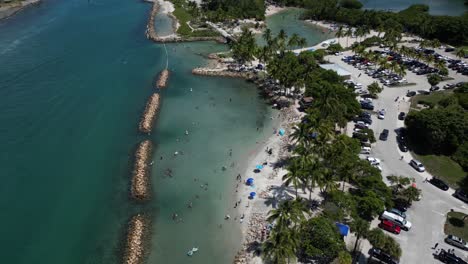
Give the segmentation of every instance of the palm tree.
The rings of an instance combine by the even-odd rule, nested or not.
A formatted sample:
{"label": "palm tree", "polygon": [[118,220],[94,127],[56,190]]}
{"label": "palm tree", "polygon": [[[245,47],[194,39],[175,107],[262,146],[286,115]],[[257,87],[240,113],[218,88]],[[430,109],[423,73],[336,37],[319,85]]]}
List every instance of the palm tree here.
{"label": "palm tree", "polygon": [[289,263],[290,260],[295,258],[295,253],[299,243],[298,236],[296,230],[276,230],[276,228],[271,231],[269,238],[265,242],[263,246],[263,257],[268,261],[272,263],[284,264]]}
{"label": "palm tree", "polygon": [[405,189],[402,191],[402,195],[406,197],[407,199],[407,203],[409,204],[413,201],[418,200],[420,195],[421,195],[421,190],[413,186],[409,186],[409,187]]}
{"label": "palm tree", "polygon": [[399,64],[399,66],[395,69],[395,73],[399,75],[401,77],[405,76],[407,74],[406,71],[405,66],[403,64]]}
{"label": "palm tree", "polygon": [[290,226],[294,226],[300,223],[306,219],[304,213],[308,211],[303,202],[301,198],[297,198],[294,200],[287,200],[280,204],[278,208],[270,211],[267,220],[271,223],[275,222],[278,230],[288,229]]}
{"label": "palm tree", "polygon": [[298,46],[301,46],[299,47],[304,48],[307,44],[307,40],[304,38],[300,38],[298,42]]}
{"label": "palm tree", "polygon": [[272,39],[272,33],[270,28],[266,28],[263,34],[263,39],[266,41],[267,45],[271,43]]}
{"label": "palm tree", "polygon": [[441,46],[441,42],[437,39],[432,39],[434,40],[430,41],[430,47],[435,48],[439,48]]}
{"label": "palm tree", "polygon": [[357,247],[361,238],[365,238],[367,235],[369,231],[369,226],[370,228],[369,222],[366,221],[358,217],[351,223],[351,231],[355,233],[356,237],[356,238],[353,250],[353,263],[356,263],[357,256],[356,251],[357,253]]}
{"label": "palm tree", "polygon": [[390,183],[392,188],[395,193],[399,193],[400,188],[411,183],[411,182],[415,180],[407,177],[391,175],[389,176],[387,176],[387,178]]}
{"label": "palm tree", "polygon": [[290,48],[299,46],[299,44],[300,36],[298,34],[294,33],[289,39],[287,44],[288,48],[289,46]]}
{"label": "palm tree", "polygon": [[344,35],[345,37],[346,35],[347,39],[346,47],[349,47],[349,37],[352,37],[353,35],[353,29],[350,27],[348,27],[348,28]]}
{"label": "palm tree", "polygon": [[468,54],[468,50],[464,48],[459,48],[458,50],[457,48],[456,55],[459,58],[463,58],[467,56]]}
{"label": "palm tree", "polygon": [[298,196],[298,188],[304,180],[303,173],[302,175],[301,167],[297,162],[296,160],[293,160],[292,164],[289,165],[287,169],[288,173],[283,176],[282,179],[284,182],[285,186],[289,186],[291,184],[293,185],[295,189],[295,194],[297,198]]}
{"label": "palm tree", "polygon": [[338,43],[340,40],[340,38],[345,36],[345,32],[342,25],[341,24],[335,34],[335,35],[338,39]]}
{"label": "palm tree", "polygon": [[293,127],[293,131],[290,136],[290,138],[298,143],[298,142],[303,141],[307,141],[310,133],[310,128],[308,124],[302,122],[297,125]]}

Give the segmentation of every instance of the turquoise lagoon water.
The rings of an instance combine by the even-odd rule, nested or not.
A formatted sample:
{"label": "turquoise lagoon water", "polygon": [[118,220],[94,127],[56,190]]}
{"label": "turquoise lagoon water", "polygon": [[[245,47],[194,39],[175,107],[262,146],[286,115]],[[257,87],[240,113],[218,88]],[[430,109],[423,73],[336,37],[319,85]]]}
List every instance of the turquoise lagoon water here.
{"label": "turquoise lagoon water", "polygon": [[[154,76],[165,66],[166,56],[163,45],[155,44],[145,39],[144,32],[150,5],[140,1],[69,1],[47,0],[41,4],[28,9],[9,19],[0,21],[0,153],[0,210],[0,245],[3,263],[80,263],[117,263],[120,255],[121,242],[128,219],[137,212],[149,213],[154,223],[149,263],[230,263],[239,246],[239,223],[227,223],[222,219],[226,213],[237,216],[233,206],[235,196],[234,177],[244,171],[245,162],[259,147],[258,143],[272,133],[274,124],[269,117],[275,114],[258,96],[255,86],[242,80],[192,76],[191,68],[205,64],[204,55],[227,48],[211,42],[167,45],[171,75],[168,88],[162,91],[162,108],[153,134],[149,137],[155,142],[154,165],[152,174],[154,199],[146,205],[138,205],[128,199],[129,178],[135,147],[145,137],[137,132],[137,124],[147,98],[153,91]],[[194,245],[201,249],[192,259],[184,254]],[[175,211],[184,221],[176,223],[170,217]],[[312,40],[317,31],[309,28],[308,37]],[[173,177],[164,176],[167,169],[173,170]],[[194,204],[192,209],[186,208],[190,200]],[[174,151],[184,152],[174,158]],[[278,25],[271,22],[274,31]]]}
{"label": "turquoise lagoon water", "polygon": [[[277,35],[282,29],[290,36],[295,33],[307,40],[307,46],[313,46],[322,41],[335,37],[327,31],[319,28],[310,23],[300,20],[300,16],[305,10],[296,8],[291,8],[271,16],[267,17],[266,21],[267,25],[271,30],[273,35]],[[259,39],[260,43],[264,43],[261,34],[256,37]]]}
{"label": "turquoise lagoon water", "polygon": [[454,16],[461,15],[468,10],[468,6],[464,5],[464,0],[394,0],[390,1],[386,0],[361,0],[364,6],[364,8],[397,11],[403,10],[413,4],[427,4],[430,8],[429,13],[436,15],[449,15]]}

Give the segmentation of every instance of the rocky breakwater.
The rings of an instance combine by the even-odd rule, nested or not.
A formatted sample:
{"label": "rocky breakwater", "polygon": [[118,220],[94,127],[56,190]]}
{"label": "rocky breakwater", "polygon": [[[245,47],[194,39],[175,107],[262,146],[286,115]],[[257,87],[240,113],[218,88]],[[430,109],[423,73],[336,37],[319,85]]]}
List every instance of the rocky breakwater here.
{"label": "rocky breakwater", "polygon": [[207,68],[199,67],[201,68],[196,68],[192,70],[192,74],[196,75],[211,76],[228,77],[237,78],[241,78],[250,79],[254,77],[254,74],[249,72],[241,72],[233,71],[226,69],[219,69]]}
{"label": "rocky breakwater", "polygon": [[167,84],[169,78],[169,75],[170,73],[168,69],[164,69],[159,75],[156,85],[157,88],[164,88],[168,85]]}
{"label": "rocky breakwater", "polygon": [[139,130],[144,133],[148,133],[149,134],[152,130],[154,122],[154,119],[159,109],[160,105],[160,95],[157,93],[153,93],[148,100],[139,125]]}
{"label": "rocky breakwater", "polygon": [[145,201],[151,199],[151,190],[150,171],[152,152],[152,144],[150,140],[146,140],[140,143],[135,153],[134,168],[132,173],[131,190],[131,196],[136,200],[141,201]]}
{"label": "rocky breakwater", "polygon": [[237,254],[234,259],[233,263],[238,264],[251,263],[255,253],[259,248],[263,242],[267,239],[269,232],[267,227],[268,223],[264,214],[260,213],[252,213],[247,229],[247,233],[245,235],[245,240],[242,246],[242,248]]}
{"label": "rocky breakwater", "polygon": [[150,244],[151,232],[151,221],[148,216],[141,214],[132,217],[129,222],[127,231],[126,240],[123,257],[122,264],[143,264],[146,257],[146,253],[148,249]]}

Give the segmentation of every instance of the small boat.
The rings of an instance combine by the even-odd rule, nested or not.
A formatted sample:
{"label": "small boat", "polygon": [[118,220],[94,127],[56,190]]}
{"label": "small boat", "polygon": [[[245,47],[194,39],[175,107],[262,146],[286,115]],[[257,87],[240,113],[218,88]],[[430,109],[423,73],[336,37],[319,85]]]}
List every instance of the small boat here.
{"label": "small boat", "polygon": [[192,256],[194,253],[198,251],[198,248],[194,248],[196,247],[193,248],[187,252],[188,257],[189,256]]}

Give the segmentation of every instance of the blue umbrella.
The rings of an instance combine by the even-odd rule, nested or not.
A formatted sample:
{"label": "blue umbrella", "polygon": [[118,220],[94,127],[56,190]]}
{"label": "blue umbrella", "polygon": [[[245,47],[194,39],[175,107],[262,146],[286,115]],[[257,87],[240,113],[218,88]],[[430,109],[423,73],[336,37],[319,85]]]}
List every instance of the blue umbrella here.
{"label": "blue umbrella", "polygon": [[250,194],[250,198],[251,196],[252,198],[256,196],[256,193],[255,192],[251,192]]}
{"label": "blue umbrella", "polygon": [[246,182],[247,185],[252,185],[254,181],[254,179],[252,178],[248,178]]}

